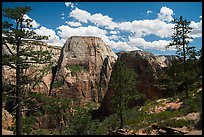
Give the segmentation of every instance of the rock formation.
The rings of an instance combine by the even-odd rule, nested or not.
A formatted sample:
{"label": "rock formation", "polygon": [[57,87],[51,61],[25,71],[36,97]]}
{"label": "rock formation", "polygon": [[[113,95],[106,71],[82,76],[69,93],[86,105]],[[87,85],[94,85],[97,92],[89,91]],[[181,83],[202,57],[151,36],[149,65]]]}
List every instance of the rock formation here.
{"label": "rock formation", "polygon": [[[97,102],[101,104],[99,113],[108,113],[109,104],[112,96],[115,95],[113,91],[108,90],[108,86],[115,61],[118,58],[126,64],[130,68],[134,69],[138,76],[138,80],[140,83],[138,86],[138,92],[145,94],[147,98],[151,99],[155,96],[160,96],[160,93],[153,87],[152,83],[157,75],[162,72],[165,67],[171,66],[171,61],[175,59],[175,56],[156,56],[149,52],[137,51],[126,52],[122,52],[118,53],[118,56],[112,51],[110,47],[105,44],[101,39],[101,38],[89,36],[90,37],[74,36],[68,38],[63,47],[59,47],[49,46],[43,42],[38,46],[30,44],[31,45],[24,45],[34,50],[48,50],[53,57],[52,62],[49,69],[42,73],[43,75],[41,78],[41,83],[30,91],[44,93],[51,96],[67,99],[79,99],[79,105],[84,105],[91,101]],[[15,84],[15,70],[6,65],[2,67],[2,83]],[[33,73],[33,76],[38,75],[34,70],[39,70],[45,66],[50,64],[34,64],[33,68],[27,69],[25,73]],[[2,55],[11,55],[10,51],[6,47],[2,47]],[[7,106],[7,111],[10,105],[4,104],[3,107]],[[42,118],[42,119],[46,121],[47,118]],[[50,125],[46,126],[45,122],[43,125],[46,127]],[[15,49],[11,51],[15,53]],[[12,47],[11,44],[7,46]],[[15,91],[15,88],[11,89]]]}
{"label": "rock formation", "polygon": [[161,94],[157,92],[157,91],[153,85],[152,85],[155,79],[159,74],[165,70],[165,68],[169,67],[173,61],[173,60],[177,59],[177,57],[173,55],[154,55],[153,53],[145,51],[135,50],[137,51],[132,51],[125,53],[119,53],[120,59],[122,61],[127,65],[127,67],[132,69],[135,70],[135,71],[138,76],[137,80],[141,82],[139,83],[138,87],[138,91],[145,94],[147,98],[151,99],[152,98],[155,96],[159,96]]}
{"label": "rock formation", "polygon": [[[23,75],[32,74],[30,78],[34,83],[36,80],[42,81],[33,88],[31,86],[33,83],[22,86],[26,89],[23,92],[25,93],[29,91],[40,93],[45,93],[45,94],[66,99],[75,98],[80,98],[80,105],[85,104],[91,101],[100,102],[102,99],[107,89],[112,69],[114,63],[118,56],[112,51],[110,47],[105,44],[100,38],[94,37],[79,37],[70,37],[66,42],[62,48],[61,47],[49,46],[43,42],[39,42],[39,45],[32,44],[33,40],[21,47],[21,49],[27,49],[35,51],[48,51],[52,56],[51,63],[43,64],[32,64],[32,67],[24,70]],[[15,85],[15,69],[11,68],[7,65],[3,65],[2,70],[2,85],[11,84]],[[55,117],[49,114],[39,118],[38,123],[40,128],[47,128],[54,127],[58,124]],[[10,97],[3,102],[3,107],[10,112],[13,112],[13,108],[15,105],[13,97]],[[14,46],[8,44],[9,49],[5,46],[2,47],[2,54],[10,56],[12,51],[15,55],[16,50],[12,47]],[[15,93],[15,88],[10,89],[4,88],[5,93],[8,91]],[[41,71],[43,67],[47,67],[47,70]],[[36,75],[39,79],[35,79]]]}
{"label": "rock formation", "polygon": [[9,128],[11,128],[14,122],[13,121],[13,117],[8,111],[3,108],[2,111],[2,135],[13,135],[13,131],[9,131]]}
{"label": "rock formation", "polygon": [[[166,67],[170,66],[173,60],[177,58],[176,56],[172,56],[162,55],[156,56],[153,54],[149,52],[136,50],[137,51],[124,52],[120,52],[116,55],[118,55],[118,59],[125,63],[128,68],[132,69],[136,72],[137,76],[137,78],[136,78],[139,83],[137,87],[138,92],[143,94],[145,95],[147,99],[153,99],[154,97],[158,97],[162,96],[162,92],[161,92],[155,87],[154,87],[153,83],[155,79]],[[110,107],[109,105],[111,100],[114,95],[114,91],[110,89],[108,89],[99,109],[92,114],[98,116],[102,115],[102,117],[111,114]]]}
{"label": "rock formation", "polygon": [[[21,50],[38,51],[48,51],[52,56],[52,58],[50,64],[46,63],[47,64],[37,64],[39,63],[29,64],[33,66],[29,68],[24,71],[24,75],[31,74],[33,73],[32,77],[33,76],[37,75],[38,76],[40,75],[39,72],[44,67],[51,65],[51,66],[55,66],[59,57],[61,49],[61,47],[54,46],[50,46],[43,42],[37,42],[40,44],[36,45],[32,44],[33,41],[30,41],[30,42],[22,46],[21,45]],[[49,70],[47,69],[42,75],[42,82],[34,89],[30,89],[35,92],[48,93],[50,86],[51,78],[52,76],[51,69]],[[5,83],[5,82],[8,84],[15,84],[15,69],[14,69],[7,65],[3,65],[2,68],[2,82]],[[16,50],[15,49],[12,45],[8,44],[7,44],[9,48],[2,46],[2,55],[11,55],[11,51],[14,54],[16,54]],[[15,67],[15,64],[14,65]]]}
{"label": "rock formation", "polygon": [[91,101],[100,102],[102,99],[107,89],[112,69],[114,63],[118,56],[112,51],[110,47],[105,44],[100,38],[96,37],[90,37],[74,36],[69,38],[68,38],[62,49],[59,59],[58,64],[53,70],[53,79],[50,94],[53,95],[59,96],[60,98],[64,98],[68,99],[73,98],[80,98],[80,104],[85,104]]}

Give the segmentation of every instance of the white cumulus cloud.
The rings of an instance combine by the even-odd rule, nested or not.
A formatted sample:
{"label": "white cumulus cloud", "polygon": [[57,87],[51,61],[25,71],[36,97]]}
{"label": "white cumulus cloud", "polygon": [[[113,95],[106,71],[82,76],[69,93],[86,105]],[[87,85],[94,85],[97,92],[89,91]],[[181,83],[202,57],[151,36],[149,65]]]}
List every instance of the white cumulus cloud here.
{"label": "white cumulus cloud", "polygon": [[106,15],[102,15],[101,13],[92,14],[84,10],[77,8],[75,8],[75,9],[71,11],[69,16],[74,18],[79,21],[83,23],[87,23],[89,21],[93,23],[98,26],[107,26],[108,29],[113,29],[117,27],[119,25],[111,20],[113,19],[111,18],[110,17]]}
{"label": "white cumulus cloud", "polygon": [[94,14],[89,17],[89,21],[97,25],[104,26],[108,26],[109,29],[113,29],[118,26],[117,25],[117,24],[111,20],[113,19],[106,15],[105,16],[100,13],[95,13],[97,14]]}
{"label": "white cumulus cloud", "polygon": [[43,27],[39,27],[41,28],[35,30],[35,31],[38,35],[42,35],[49,36],[48,38],[50,39],[46,40],[42,40],[45,42],[49,45],[59,46],[63,46],[63,42],[60,40],[59,36],[57,36],[54,30],[50,29],[47,28],[42,26]]}
{"label": "white cumulus cloud", "polygon": [[67,39],[68,38],[72,36],[95,36],[100,37],[105,41],[107,41],[108,40],[107,35],[106,37],[107,31],[105,30],[99,29],[98,27],[94,26],[90,26],[90,25],[87,27],[81,27],[73,28],[69,26],[65,25],[61,25],[63,26],[60,26],[56,29],[58,29],[58,32],[59,36],[63,39],[64,43]]}
{"label": "white cumulus cloud", "polygon": [[58,27],[58,34],[61,38],[64,43],[67,39],[68,38],[72,36],[94,36],[102,38],[103,41],[113,49],[128,51],[135,50],[140,50],[136,47],[132,47],[126,42],[119,41],[115,42],[114,40],[120,37],[115,35],[107,36],[108,32],[105,30],[97,28],[99,27],[94,26],[82,27],[73,28],[69,26],[65,25],[63,25]]}
{"label": "white cumulus cloud", "polygon": [[142,50],[140,49],[139,48],[130,46],[131,45],[126,42],[118,41],[119,42],[111,41],[107,41],[106,43],[113,49],[125,51]]}
{"label": "white cumulus cloud", "polygon": [[110,38],[109,39],[117,40],[121,37],[117,35],[112,35],[108,37]]}
{"label": "white cumulus cloud", "polygon": [[79,22],[67,22],[66,20],[65,24],[66,22],[69,26],[76,27],[82,26],[83,25]]}
{"label": "white cumulus cloud", "polygon": [[200,22],[196,22],[192,21],[191,22],[189,26],[193,28],[192,32],[190,34],[191,37],[195,38],[202,37],[202,19]]}
{"label": "white cumulus cloud", "polygon": [[[36,22],[36,21],[31,18],[26,14],[25,13],[23,17],[26,21],[26,19],[34,20],[30,23],[31,26],[32,24],[32,28],[37,28],[41,25],[40,24]],[[26,22],[23,22],[23,25],[26,25]]]}
{"label": "white cumulus cloud", "polygon": [[[164,40],[160,40],[151,42],[145,41],[144,38],[141,38],[129,37],[129,41],[128,43],[133,47],[141,47],[145,49],[155,49],[163,51],[168,49],[166,49],[167,44],[168,46],[171,41]],[[170,47],[168,50],[175,50],[175,47]]]}
{"label": "white cumulus cloud", "polygon": [[153,19],[155,20],[136,20],[132,22],[123,22],[119,24],[119,29],[131,32],[135,34],[135,36],[140,37],[146,36],[151,34],[156,35],[162,38],[168,37],[172,37],[171,36],[173,32],[172,27],[173,29],[173,24],[169,24],[158,19]]}
{"label": "white cumulus cloud", "polygon": [[87,23],[88,20],[91,15],[90,13],[84,10],[79,9],[76,7],[75,9],[71,11],[69,16],[74,18],[81,22],[86,23]]}
{"label": "white cumulus cloud", "polygon": [[[159,12],[157,18],[153,19],[136,20],[123,22],[114,22],[112,18],[107,15],[104,15],[100,13],[96,13],[92,14],[89,12],[76,7],[70,11],[69,17],[71,17],[74,19],[71,21],[66,21],[67,25],[62,25],[57,28],[58,31],[57,34],[61,39],[62,42],[65,42],[69,37],[74,36],[94,36],[99,37],[113,49],[127,51],[145,49],[154,49],[163,51],[168,50],[175,50],[175,47],[173,47],[166,49],[166,46],[172,41],[164,40],[164,38],[171,38],[173,31],[174,24],[171,23],[174,14],[173,10],[167,7],[162,7]],[[195,28],[194,29],[190,36],[197,37],[202,37],[202,20],[199,22],[191,22],[191,27]],[[149,41],[144,39],[144,37],[150,35],[154,35],[163,38],[153,41]],[[147,10],[147,14],[153,13],[153,11]],[[71,3],[68,2],[66,5],[67,7],[71,6]],[[130,33],[129,38],[128,36],[126,32]],[[87,24],[91,22],[93,24]]]}
{"label": "white cumulus cloud", "polygon": [[116,34],[121,33],[119,31],[115,31],[111,30],[110,33],[111,34]]}
{"label": "white cumulus cloud", "polygon": [[173,10],[167,7],[162,7],[160,10],[159,14],[158,12],[158,17],[160,20],[169,22],[173,20],[172,14],[173,16]]}
{"label": "white cumulus cloud", "polygon": [[69,7],[74,8],[74,4],[71,2],[65,2],[65,6],[67,7],[71,6]]}

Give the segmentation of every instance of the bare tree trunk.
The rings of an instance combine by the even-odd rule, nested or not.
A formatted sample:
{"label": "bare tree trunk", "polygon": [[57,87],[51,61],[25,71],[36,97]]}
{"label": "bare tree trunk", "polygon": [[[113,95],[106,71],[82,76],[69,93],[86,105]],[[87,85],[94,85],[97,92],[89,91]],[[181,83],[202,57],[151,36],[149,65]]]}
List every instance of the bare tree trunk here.
{"label": "bare tree trunk", "polygon": [[119,113],[120,117],[120,128],[119,126],[120,129],[123,128],[123,113],[122,106],[123,108],[122,103],[123,103],[122,100],[123,102],[122,91],[120,89],[120,109],[119,107],[120,111]]}
{"label": "bare tree trunk", "polygon": [[21,115],[22,107],[21,101],[22,99],[22,95],[20,87],[20,69],[19,52],[20,42],[18,42],[17,45],[17,54],[16,69],[16,106],[17,104],[16,113],[16,134],[18,135],[22,135],[22,113]]}
{"label": "bare tree trunk", "polygon": [[182,38],[183,38],[182,42],[183,40],[183,52],[184,56],[183,54],[184,58],[184,61],[183,59],[184,63],[183,66],[184,64],[183,68],[184,66],[184,71],[185,79],[184,83],[186,96],[186,99],[188,99],[188,91],[187,84],[186,71],[186,55],[185,44],[184,31],[184,26],[185,28],[184,24],[183,22],[182,30],[183,34]]}

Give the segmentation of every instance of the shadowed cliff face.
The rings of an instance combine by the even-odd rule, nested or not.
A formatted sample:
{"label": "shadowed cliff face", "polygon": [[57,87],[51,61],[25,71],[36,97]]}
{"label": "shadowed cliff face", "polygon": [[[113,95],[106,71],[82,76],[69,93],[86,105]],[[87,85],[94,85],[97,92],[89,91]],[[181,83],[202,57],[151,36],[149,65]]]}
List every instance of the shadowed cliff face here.
{"label": "shadowed cliff face", "polygon": [[53,73],[53,81],[51,87],[50,94],[53,96],[57,96],[68,99],[73,98],[79,98],[82,105],[87,103],[90,101],[100,102],[102,99],[107,89],[112,69],[114,63],[118,56],[99,38],[95,37],[87,37],[75,36],[69,38],[64,45],[61,52],[58,63],[57,71]]}
{"label": "shadowed cliff face", "polygon": [[[132,69],[136,72],[137,76],[137,82],[139,82],[137,86],[137,88],[138,92],[143,94],[145,95],[147,99],[153,99],[154,97],[158,97],[162,96],[162,92],[161,92],[153,86],[153,83],[155,79],[161,72],[165,70],[166,67],[170,66],[172,61],[177,58],[175,57],[177,56],[164,56],[162,55],[156,56],[149,52],[137,51],[133,51],[129,52],[121,52],[116,55],[118,55],[118,59],[125,63],[125,64],[128,68]],[[97,111],[93,112],[95,116],[99,116],[100,118],[100,115],[105,116],[106,116],[112,113],[110,109],[110,103],[115,91],[108,89],[105,95],[100,107]],[[113,71],[114,73],[114,68]]]}

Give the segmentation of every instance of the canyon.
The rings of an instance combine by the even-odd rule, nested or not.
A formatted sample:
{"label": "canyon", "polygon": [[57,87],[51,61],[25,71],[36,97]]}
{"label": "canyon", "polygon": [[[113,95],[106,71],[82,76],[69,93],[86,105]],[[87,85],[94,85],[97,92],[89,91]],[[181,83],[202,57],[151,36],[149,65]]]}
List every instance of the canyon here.
{"label": "canyon", "polygon": [[[32,92],[41,93],[54,97],[58,98],[69,99],[78,99],[78,101],[74,103],[80,106],[85,105],[90,102],[95,102],[99,104],[99,108],[97,113],[105,114],[103,113],[108,113],[109,109],[109,105],[111,98],[114,94],[114,92],[110,91],[108,87],[111,78],[111,74],[114,69],[114,64],[116,60],[120,60],[125,63],[127,67],[133,69],[136,73],[140,82],[137,89],[138,91],[146,96],[146,98],[151,99],[157,96],[162,96],[162,94],[153,86],[153,82],[156,77],[160,73],[166,68],[171,65],[171,63],[177,56],[159,55],[155,55],[149,52],[143,51],[134,51],[114,53],[110,47],[103,42],[101,38],[90,36],[73,36],[68,38],[63,47],[50,46],[42,42],[38,45],[32,45],[32,43],[24,46],[25,48],[29,48],[31,50],[45,50],[49,52],[52,56],[51,62],[43,64],[33,64],[32,68],[28,68],[24,73],[28,74],[32,73],[31,79],[38,75],[40,83],[33,88],[29,85],[27,85],[26,89]],[[2,65],[2,84],[15,84],[15,70],[6,65]],[[7,47],[2,47],[2,55],[7,55],[11,56],[10,52]],[[8,102],[3,104],[3,108],[7,108],[11,107]],[[12,44],[7,46],[12,47]],[[43,69],[46,71],[39,71]],[[15,50],[11,51],[15,53]]]}

